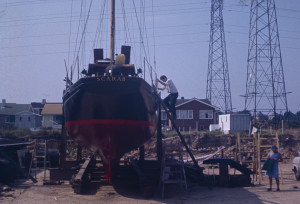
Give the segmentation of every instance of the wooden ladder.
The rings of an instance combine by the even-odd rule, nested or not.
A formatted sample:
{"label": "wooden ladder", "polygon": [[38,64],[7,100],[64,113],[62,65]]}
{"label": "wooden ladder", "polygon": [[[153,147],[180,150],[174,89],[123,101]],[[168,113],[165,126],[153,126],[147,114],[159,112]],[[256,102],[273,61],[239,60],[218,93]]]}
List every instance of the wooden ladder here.
{"label": "wooden ladder", "polygon": [[31,163],[29,169],[29,175],[34,172],[35,178],[36,178],[37,171],[42,170],[44,171],[44,181],[46,178],[46,168],[48,163],[49,165],[49,161],[47,159],[47,140],[37,140],[39,139],[35,140],[35,150],[32,155],[32,158]]}
{"label": "wooden ladder", "polygon": [[[199,170],[201,170],[200,166],[199,168],[198,160],[197,162],[194,156],[190,150],[184,138],[180,132],[175,122],[175,119],[171,115],[167,107],[164,103],[159,94],[156,93],[156,96],[159,102],[159,103],[165,111],[167,115],[167,116],[171,122],[171,123],[173,127],[177,133],[181,141],[181,142],[185,148],[187,152],[191,158],[194,164],[194,168],[195,167]],[[159,119],[160,121],[160,118]]]}
{"label": "wooden ladder", "polygon": [[[259,179],[259,183],[260,185],[263,179],[263,173],[261,169],[262,166],[264,161],[268,158],[264,157],[266,156],[267,152],[271,151],[271,148],[275,143],[279,150],[279,136],[277,131],[275,135],[276,136],[263,137],[259,132],[258,135],[258,157],[258,169]],[[282,184],[283,184],[283,180],[282,173],[281,165],[279,162],[278,166],[279,170],[279,179],[280,179]],[[266,144],[261,144],[265,141]]]}
{"label": "wooden ladder", "polygon": [[239,132],[238,134],[237,132],[236,149],[235,161],[239,161],[240,164],[245,165],[254,172],[252,180],[253,184],[254,184],[255,179],[257,181],[258,172],[257,167],[258,169],[258,153],[257,138],[255,133],[252,137],[252,135],[249,137],[241,137]]}
{"label": "wooden ladder", "polygon": [[162,167],[161,174],[161,186],[162,198],[164,198],[165,183],[166,184],[182,184],[187,192],[187,184],[182,153],[182,149],[179,141],[175,144],[166,144],[166,142],[163,143],[162,162],[161,169]]}

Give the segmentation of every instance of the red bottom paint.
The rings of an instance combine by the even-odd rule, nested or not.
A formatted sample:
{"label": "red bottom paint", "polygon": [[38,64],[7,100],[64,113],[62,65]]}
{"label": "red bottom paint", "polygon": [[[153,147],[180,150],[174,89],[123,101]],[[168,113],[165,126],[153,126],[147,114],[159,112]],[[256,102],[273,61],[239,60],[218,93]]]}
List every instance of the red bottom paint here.
{"label": "red bottom paint", "polygon": [[139,147],[143,144],[154,135],[156,128],[156,124],[146,121],[115,120],[108,120],[94,119],[90,120],[70,121],[66,123],[66,128],[68,133],[75,141],[84,146],[88,147],[94,151],[99,153],[102,159],[105,170],[105,177],[108,183],[112,183],[113,173],[119,163],[120,158],[127,152]]}

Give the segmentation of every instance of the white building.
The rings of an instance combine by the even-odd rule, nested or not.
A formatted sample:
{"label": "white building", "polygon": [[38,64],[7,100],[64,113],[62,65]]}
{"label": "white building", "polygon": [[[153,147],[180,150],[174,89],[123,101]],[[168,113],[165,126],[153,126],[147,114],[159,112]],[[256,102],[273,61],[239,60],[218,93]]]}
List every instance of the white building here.
{"label": "white building", "polygon": [[27,111],[23,111],[21,112],[16,114],[15,117],[15,127],[19,129],[31,129],[40,128],[41,126],[42,116],[34,113],[32,112]]}
{"label": "white building", "polygon": [[219,124],[218,124],[220,129],[224,134],[228,134],[232,132],[244,132],[249,131],[250,121],[250,115],[248,114],[225,114],[223,115],[219,115]]}
{"label": "white building", "polygon": [[62,127],[62,106],[64,106],[60,103],[49,103],[45,104],[43,109],[41,113],[42,117],[42,127],[47,128],[61,129]]}

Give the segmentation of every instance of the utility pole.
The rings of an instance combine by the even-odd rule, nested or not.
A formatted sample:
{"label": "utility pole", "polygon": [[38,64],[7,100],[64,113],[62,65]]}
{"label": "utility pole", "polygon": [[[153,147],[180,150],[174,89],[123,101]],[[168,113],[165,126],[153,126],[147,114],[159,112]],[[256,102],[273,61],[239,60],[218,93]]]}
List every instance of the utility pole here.
{"label": "utility pole", "polygon": [[220,108],[222,112],[227,113],[232,111],[232,106],[230,86],[228,67],[226,47],[223,17],[223,0],[211,0],[211,18],[209,50],[208,63],[207,85],[206,90],[206,98],[214,105]]}
{"label": "utility pole", "polygon": [[287,101],[282,59],[279,37],[275,4],[275,0],[251,0],[250,17],[249,40],[248,48],[247,71],[246,91],[245,98],[245,110],[248,110],[252,112],[254,117],[254,124],[256,124],[257,117],[264,114],[269,116],[273,114],[274,117],[275,129],[277,125],[276,116],[279,111],[288,111],[288,106]]}

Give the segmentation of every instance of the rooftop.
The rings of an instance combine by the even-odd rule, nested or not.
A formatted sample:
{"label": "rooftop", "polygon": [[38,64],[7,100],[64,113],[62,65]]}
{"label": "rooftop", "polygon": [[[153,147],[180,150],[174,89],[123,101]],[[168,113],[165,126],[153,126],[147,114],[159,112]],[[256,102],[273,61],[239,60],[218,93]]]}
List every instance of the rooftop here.
{"label": "rooftop", "polygon": [[6,103],[4,104],[6,105],[2,104],[0,110],[0,115],[15,115],[17,113],[24,111],[28,111],[30,108],[30,104],[22,104],[10,103]]}
{"label": "rooftop", "polygon": [[63,104],[61,103],[48,103],[46,104],[45,104],[43,109],[41,113],[43,115],[62,115],[62,110]]}
{"label": "rooftop", "polygon": [[182,99],[177,99],[176,106],[179,106],[185,103],[193,100],[197,100],[197,101],[205,103],[209,105],[211,105],[211,102],[207,99],[202,99],[194,98],[190,99],[180,98]]}

